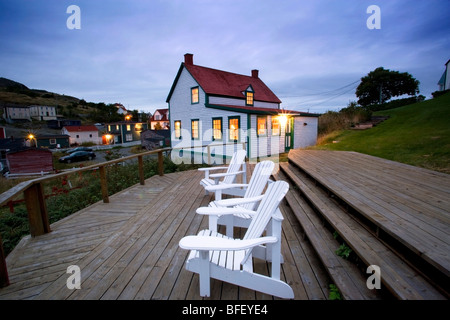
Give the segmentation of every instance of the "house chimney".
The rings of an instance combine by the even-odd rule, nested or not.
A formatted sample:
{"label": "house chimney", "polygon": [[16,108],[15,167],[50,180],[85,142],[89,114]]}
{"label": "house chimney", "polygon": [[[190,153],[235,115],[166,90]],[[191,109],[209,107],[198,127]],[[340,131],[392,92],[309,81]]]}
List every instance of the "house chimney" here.
{"label": "house chimney", "polygon": [[185,64],[188,65],[193,65],[193,54],[187,53],[184,55],[185,59]]}
{"label": "house chimney", "polygon": [[251,74],[253,78],[258,78],[259,74],[259,70],[254,69],[254,70],[251,71]]}

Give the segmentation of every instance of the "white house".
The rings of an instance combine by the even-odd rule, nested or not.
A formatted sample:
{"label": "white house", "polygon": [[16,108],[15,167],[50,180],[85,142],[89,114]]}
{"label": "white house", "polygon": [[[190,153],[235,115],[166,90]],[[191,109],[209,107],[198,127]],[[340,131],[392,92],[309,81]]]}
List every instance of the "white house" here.
{"label": "white house", "polygon": [[96,144],[101,144],[101,137],[99,137],[99,133],[98,128],[94,125],[83,125],[81,126],[67,126],[63,127],[61,133],[65,134],[70,136],[69,141],[70,145],[77,144],[81,144],[85,142],[92,142]]}
{"label": "white house", "polygon": [[31,105],[30,107],[29,105],[30,111],[30,115],[33,119],[40,120],[57,120],[57,114],[56,107],[54,106],[49,106]]}
{"label": "white house", "polygon": [[[173,160],[182,157],[184,161],[191,156],[188,152],[192,150],[201,154],[205,161],[205,154],[209,149],[216,163],[221,163],[225,155],[230,157],[236,149],[242,146],[246,147],[248,159],[270,156],[276,156],[293,148],[305,147],[316,144],[318,124],[318,115],[299,111],[285,110],[280,107],[281,101],[264,83],[259,77],[259,70],[252,70],[250,75],[243,75],[200,66],[193,64],[193,54],[185,54],[185,59],[178,71],[166,101],[169,107],[171,138]],[[176,148],[187,148],[179,153]]]}

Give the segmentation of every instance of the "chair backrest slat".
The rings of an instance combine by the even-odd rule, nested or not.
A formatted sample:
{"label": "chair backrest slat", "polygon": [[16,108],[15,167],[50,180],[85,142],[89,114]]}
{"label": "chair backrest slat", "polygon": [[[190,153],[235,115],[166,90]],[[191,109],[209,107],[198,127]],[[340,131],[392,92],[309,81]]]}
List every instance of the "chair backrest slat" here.
{"label": "chair backrest slat", "polygon": [[[278,208],[280,203],[288,191],[289,189],[289,184],[284,181],[277,181],[269,185],[259,206],[256,213],[251,222],[245,234],[243,239],[253,239],[261,236],[262,235],[272,216]],[[241,263],[243,266],[251,256],[252,249],[248,249]]]}
{"label": "chair backrest slat", "polygon": [[[275,164],[271,161],[263,161],[256,164],[246,191],[244,198],[249,198],[259,196],[263,193],[263,191],[266,186],[269,179],[272,174]],[[257,204],[253,203],[249,203],[242,206],[245,208],[249,210],[255,210]]]}
{"label": "chair backrest slat", "polygon": [[[228,166],[227,173],[232,173],[241,170],[241,167],[245,161],[246,151],[244,150],[239,150],[234,153],[232,158]],[[228,184],[232,184],[236,178],[236,175],[229,175],[231,176],[226,176],[223,181],[223,183]]]}

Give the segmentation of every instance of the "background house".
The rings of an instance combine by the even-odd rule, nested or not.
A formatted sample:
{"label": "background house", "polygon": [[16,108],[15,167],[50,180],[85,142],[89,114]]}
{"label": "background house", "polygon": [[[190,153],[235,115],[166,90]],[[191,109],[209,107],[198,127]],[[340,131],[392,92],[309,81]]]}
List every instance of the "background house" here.
{"label": "background house", "polygon": [[57,118],[57,114],[56,107],[54,106],[48,106],[33,105],[29,106],[31,118],[37,120],[41,121],[46,120],[56,120]]}
{"label": "background house", "polygon": [[170,131],[168,130],[148,130],[150,129],[142,131],[141,136],[141,146],[148,150],[153,150],[157,148],[165,147],[169,147],[170,145]]}
{"label": "background house", "polygon": [[47,123],[47,127],[53,129],[61,129],[65,126],[81,126],[81,120],[73,119],[59,119],[55,120],[48,120]]}
{"label": "background house", "polygon": [[150,129],[153,130],[159,130],[163,129],[164,130],[168,130],[169,128],[169,109],[157,109],[150,119]]}
{"label": "background house", "polygon": [[105,124],[106,132],[105,136],[110,136],[110,138],[105,140],[111,141],[111,140],[115,143],[126,143],[130,142],[141,141],[141,132],[149,128],[147,122],[141,122],[123,121],[121,122],[109,123]]}
{"label": "background house", "polygon": [[5,120],[9,123],[19,122],[26,121],[31,121],[30,109],[28,106],[11,104],[6,104],[4,107],[4,112],[3,116]]}
{"label": "background house", "polygon": [[99,137],[99,133],[98,128],[94,125],[84,125],[80,126],[66,126],[62,128],[61,133],[65,135],[69,135],[69,141],[70,145],[81,144],[87,142],[91,142],[95,144],[101,144],[101,138]]}
{"label": "background house", "polygon": [[[290,150],[315,144],[317,139],[318,115],[297,111],[280,109],[281,101],[265,84],[259,77],[259,70],[252,70],[250,75],[243,75],[195,65],[192,54],[186,54],[185,59],[178,71],[166,101],[169,105],[171,138],[172,147],[193,147],[194,152],[205,152],[204,148],[198,148],[203,145],[211,145],[210,149],[217,157],[217,163],[225,155],[230,157],[239,144],[245,143],[248,158],[255,158],[276,155]],[[177,152],[171,153],[177,157]]]}

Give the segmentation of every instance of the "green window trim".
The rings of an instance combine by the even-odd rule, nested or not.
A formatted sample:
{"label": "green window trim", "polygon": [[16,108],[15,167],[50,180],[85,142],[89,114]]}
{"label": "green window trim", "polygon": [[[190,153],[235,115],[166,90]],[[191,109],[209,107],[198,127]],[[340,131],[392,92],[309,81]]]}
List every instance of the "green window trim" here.
{"label": "green window trim", "polygon": [[[240,116],[231,116],[229,117],[228,118],[228,141],[231,142],[240,142],[240,137],[241,139],[240,133],[241,125],[240,120]],[[236,137],[237,137],[237,139],[233,138]],[[235,121],[233,120],[237,120],[237,122]],[[234,126],[234,128],[231,127]],[[237,128],[236,126],[237,124]]]}
{"label": "green window trim", "polygon": [[[222,117],[215,117],[213,118],[212,119],[212,131],[213,129],[212,136],[212,141],[223,141],[223,121]],[[218,138],[216,137],[216,133],[218,134],[220,131],[220,138]],[[216,130],[216,124],[218,124],[220,128],[217,128]]]}
{"label": "green window trim", "polygon": [[196,86],[191,88],[191,104],[199,104],[199,86]]}

